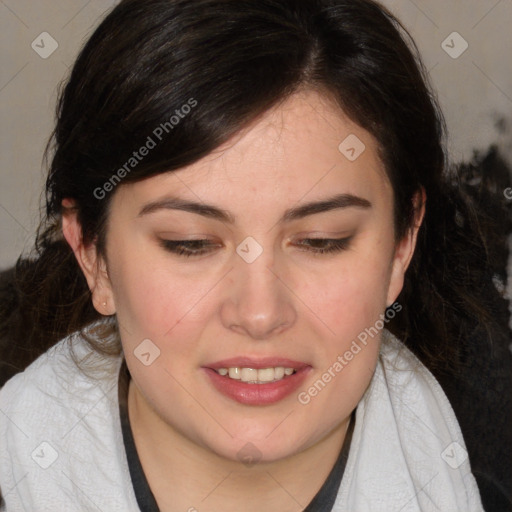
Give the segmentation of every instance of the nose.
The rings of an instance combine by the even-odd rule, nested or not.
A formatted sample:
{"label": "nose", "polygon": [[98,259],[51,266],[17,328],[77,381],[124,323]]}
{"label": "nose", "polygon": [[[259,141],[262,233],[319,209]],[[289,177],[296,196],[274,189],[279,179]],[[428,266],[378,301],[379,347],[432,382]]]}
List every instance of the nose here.
{"label": "nose", "polygon": [[264,251],[253,263],[248,263],[236,255],[235,266],[229,275],[231,284],[221,308],[221,317],[224,327],[257,340],[263,340],[281,333],[292,326],[296,322],[297,314],[293,299],[292,288],[285,274],[274,265],[271,251]]}

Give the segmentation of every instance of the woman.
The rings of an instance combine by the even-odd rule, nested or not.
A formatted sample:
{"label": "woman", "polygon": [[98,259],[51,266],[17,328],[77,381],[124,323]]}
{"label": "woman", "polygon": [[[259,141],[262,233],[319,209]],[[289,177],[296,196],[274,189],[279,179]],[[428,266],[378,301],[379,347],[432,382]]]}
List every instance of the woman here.
{"label": "woman", "polygon": [[460,248],[483,251],[482,229],[469,205],[447,181],[442,119],[406,33],[385,8],[369,0],[124,0],[107,16],[82,50],[60,99],[53,157],[47,183],[47,219],[39,239],[40,257],[35,276],[44,276],[40,298],[57,291],[62,312],[49,316],[38,302],[39,326],[52,317],[38,346],[40,357],[1,389],[0,485],[6,510],[323,510],[483,511],[483,506],[457,419],[443,391],[429,370],[458,362],[457,338],[473,325],[459,324],[463,315],[488,320],[476,287],[493,263],[482,259],[479,271],[453,267],[447,281],[440,264],[452,266]]}

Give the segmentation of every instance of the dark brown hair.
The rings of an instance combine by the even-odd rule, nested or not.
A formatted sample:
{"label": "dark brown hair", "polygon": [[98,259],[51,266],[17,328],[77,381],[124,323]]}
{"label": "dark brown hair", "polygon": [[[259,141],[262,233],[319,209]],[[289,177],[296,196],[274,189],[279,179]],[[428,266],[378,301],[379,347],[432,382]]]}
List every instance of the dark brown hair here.
{"label": "dark brown hair", "polygon": [[[492,278],[504,281],[505,235],[510,228],[510,212],[498,189],[486,183],[471,187],[463,183],[461,170],[448,164],[444,149],[444,122],[413,40],[390,12],[372,0],[124,0],[107,15],[83,48],[60,95],[55,132],[48,150],[53,153],[46,185],[46,213],[38,233],[35,258],[18,260],[15,272],[0,295],[9,296],[0,318],[0,336],[10,341],[3,346],[2,360],[18,371],[60,339],[101,317],[92,306],[90,291],[71,250],[61,234],[61,203],[64,198],[75,199],[85,243],[95,242],[101,252],[105,246],[105,227],[112,191],[103,198],[96,191],[106,183],[161,124],[169,123],[161,142],[124,175],[121,185],[186,166],[209,154],[255,118],[302,87],[311,88],[329,95],[355,122],[370,132],[379,143],[380,155],[393,188],[396,238],[404,236],[413,221],[413,194],[423,186],[427,194],[427,209],[415,253],[399,300],[404,309],[387,327],[410,347],[429,368],[450,367],[455,371],[461,355],[460,344],[479,326],[496,329],[496,317],[505,318],[508,304],[496,290]],[[108,345],[102,338],[89,340],[95,349],[106,354],[120,353],[119,343]],[[169,119],[192,98],[198,105],[170,128]]]}

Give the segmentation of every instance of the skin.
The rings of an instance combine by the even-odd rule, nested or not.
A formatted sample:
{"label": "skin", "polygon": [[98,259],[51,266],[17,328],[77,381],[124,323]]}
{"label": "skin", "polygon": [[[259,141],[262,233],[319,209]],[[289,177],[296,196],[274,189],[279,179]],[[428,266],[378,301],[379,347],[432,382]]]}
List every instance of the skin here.
{"label": "skin", "polygon": [[[298,402],[297,393],[308,389],[350,346],[359,333],[372,325],[400,293],[424,212],[425,195],[413,198],[418,211],[415,224],[403,239],[395,243],[393,221],[393,192],[377,155],[377,141],[319,93],[307,90],[298,92],[263,115],[212,154],[190,166],[135,183],[119,186],[114,194],[108,221],[106,259],[98,255],[94,245],[83,246],[80,227],[72,210],[64,212],[63,230],[89,283],[96,309],[103,314],[116,314],[120,325],[123,349],[132,378],[129,390],[129,416],[142,465],[161,510],[170,512],[189,510],[212,511],[265,510],[302,511],[324,483],[342,447],[350,415],[368,386],[377,363],[380,336],[374,337],[326,387],[305,406]],[[214,389],[201,366],[237,355],[285,357],[305,362],[312,367],[304,385],[295,393],[272,405],[254,406],[236,403]],[[138,216],[144,205],[170,195],[215,205],[228,211],[237,219],[233,225],[190,212],[164,209]],[[328,198],[336,193],[354,194],[372,203],[370,208],[348,207],[315,214],[287,223],[278,222],[285,210],[307,202]],[[173,254],[159,245],[158,239],[209,239],[218,245],[208,254],[192,258]],[[297,243],[307,237],[352,238],[347,249],[319,255]],[[236,247],[249,235],[263,247],[263,253],[250,265],[237,254]],[[355,134],[367,147],[352,163],[337,148],[349,134]],[[133,355],[137,346],[148,337],[160,350],[160,356],[148,367]],[[240,463],[237,453],[250,441],[261,452],[261,460],[250,468]]]}

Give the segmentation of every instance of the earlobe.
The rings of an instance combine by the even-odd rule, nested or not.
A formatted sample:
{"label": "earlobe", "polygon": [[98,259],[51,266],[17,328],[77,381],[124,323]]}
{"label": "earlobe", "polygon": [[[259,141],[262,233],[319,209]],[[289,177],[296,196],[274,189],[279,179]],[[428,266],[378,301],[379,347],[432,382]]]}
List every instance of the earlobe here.
{"label": "earlobe", "polygon": [[418,233],[424,218],[426,201],[426,192],[423,187],[413,196],[414,213],[415,211],[413,224],[402,239],[396,246],[394,258],[392,266],[390,282],[386,304],[388,307],[392,305],[400,293],[404,284],[405,274],[412,258],[416,247]]}
{"label": "earlobe", "polygon": [[91,243],[86,247],[83,243],[82,230],[77,216],[78,210],[72,200],[65,198],[62,202],[62,231],[65,238],[70,246],[85,277],[92,295],[93,305],[98,312],[103,315],[111,315],[115,313],[115,308],[111,286],[106,269],[102,269],[102,260],[100,262],[95,243]]}

